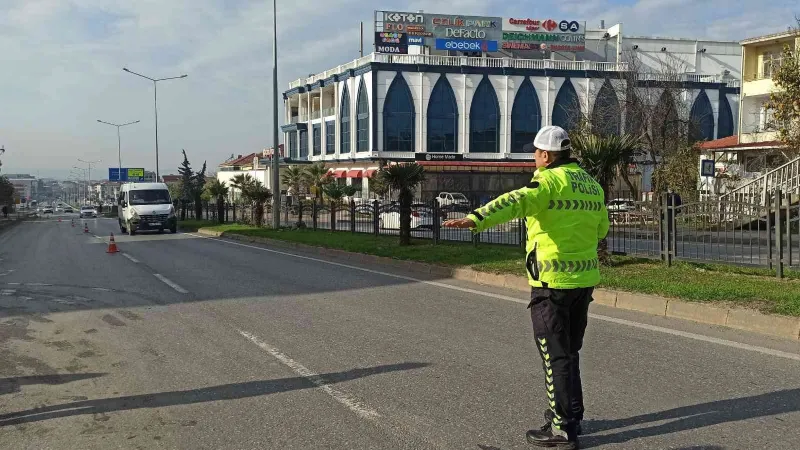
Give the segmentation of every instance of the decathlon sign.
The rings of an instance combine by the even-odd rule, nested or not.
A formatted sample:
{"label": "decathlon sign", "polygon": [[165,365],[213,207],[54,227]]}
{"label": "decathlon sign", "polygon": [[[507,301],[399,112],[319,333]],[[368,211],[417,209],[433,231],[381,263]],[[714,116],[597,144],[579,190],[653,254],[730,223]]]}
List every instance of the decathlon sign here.
{"label": "decathlon sign", "polygon": [[446,39],[440,38],[435,40],[435,48],[438,50],[465,51],[474,52],[495,52],[498,48],[498,42],[496,41],[477,40],[465,39]]}

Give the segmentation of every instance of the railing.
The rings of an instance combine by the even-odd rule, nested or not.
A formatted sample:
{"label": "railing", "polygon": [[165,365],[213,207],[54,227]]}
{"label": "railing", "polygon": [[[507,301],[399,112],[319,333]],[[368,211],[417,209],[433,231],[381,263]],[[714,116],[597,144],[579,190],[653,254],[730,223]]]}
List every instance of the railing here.
{"label": "railing", "polygon": [[[492,58],[434,55],[420,55],[372,53],[368,55],[307,78],[301,78],[289,83],[290,89],[317,82],[328,78],[333,75],[373,62],[400,64],[413,64],[443,66],[462,66],[494,68],[544,69],[613,72],[622,72],[630,70],[627,62],[564,61],[544,59]],[[716,75],[705,75],[685,73],[677,74],[643,73],[639,75],[640,80],[657,81],[679,81],[724,83],[730,87],[740,87],[740,80]]]}
{"label": "railing", "polygon": [[752,203],[761,205],[765,205],[767,198],[777,189],[781,189],[786,195],[800,195],[800,158],[797,158],[769,172],[754,180],[740,186],[718,197],[720,201],[731,201],[741,203]]}

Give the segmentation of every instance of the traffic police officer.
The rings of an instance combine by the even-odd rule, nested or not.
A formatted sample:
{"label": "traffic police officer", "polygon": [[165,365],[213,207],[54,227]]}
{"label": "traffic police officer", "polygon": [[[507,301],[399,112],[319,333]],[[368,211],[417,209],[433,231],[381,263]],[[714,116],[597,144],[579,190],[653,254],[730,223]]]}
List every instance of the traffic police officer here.
{"label": "traffic police officer", "polygon": [[443,226],[466,228],[479,232],[516,218],[525,218],[527,226],[526,264],[531,290],[530,309],[535,341],[543,363],[549,408],[545,412],[546,423],[543,428],[527,431],[527,441],[537,446],[577,450],[580,425],[584,412],[579,365],[579,352],[582,346],[593,289],[600,279],[597,243],[608,233],[609,221],[601,186],[570,157],[571,142],[565,130],[556,126],[546,126],[539,131],[534,140],[536,171],[530,183],[520,189],[504,194],[463,218],[446,221]]}

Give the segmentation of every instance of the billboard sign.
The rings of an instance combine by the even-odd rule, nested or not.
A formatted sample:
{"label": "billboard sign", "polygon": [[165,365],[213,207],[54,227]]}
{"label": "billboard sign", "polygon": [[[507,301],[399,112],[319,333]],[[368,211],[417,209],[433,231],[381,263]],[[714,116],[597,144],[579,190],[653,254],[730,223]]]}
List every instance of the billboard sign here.
{"label": "billboard sign", "polygon": [[[406,33],[410,37],[423,37],[423,44],[412,44],[434,46],[437,39],[469,39],[500,42],[502,35],[502,25],[503,21],[502,17],[484,16],[465,16],[442,14],[416,13],[408,13],[388,11],[375,11],[375,31],[394,32]],[[416,38],[413,42],[420,42]]]}
{"label": "billboard sign", "polygon": [[491,41],[467,39],[447,39],[439,38],[435,40],[435,48],[438,50],[446,50],[472,52],[495,52],[498,48],[498,41]]}
{"label": "billboard sign", "polygon": [[411,45],[420,46],[424,45],[424,38],[419,36],[416,36],[408,35],[407,40],[407,42],[409,46]]}
{"label": "billboard sign", "polygon": [[585,21],[520,18],[504,18],[502,26],[503,35],[502,40],[502,48],[506,50],[520,50],[524,51],[535,50],[544,50],[578,52],[585,50]]}
{"label": "billboard sign", "polygon": [[144,168],[122,168],[122,176],[120,177],[120,168],[109,168],[109,181],[134,182],[140,182],[144,181]]}
{"label": "billboard sign", "polygon": [[395,32],[384,32],[375,32],[375,48],[377,53],[404,54],[408,54],[408,45],[407,36],[405,33]]}
{"label": "billboard sign", "polygon": [[463,154],[457,153],[415,153],[415,160],[420,161],[463,161]]}

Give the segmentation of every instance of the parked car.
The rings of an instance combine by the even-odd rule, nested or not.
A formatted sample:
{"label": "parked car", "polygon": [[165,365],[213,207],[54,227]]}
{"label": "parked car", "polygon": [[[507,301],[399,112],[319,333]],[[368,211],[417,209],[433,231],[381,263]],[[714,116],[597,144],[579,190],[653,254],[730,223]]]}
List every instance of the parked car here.
{"label": "parked car", "polygon": [[[431,209],[428,205],[424,205],[415,207],[412,204],[411,219],[411,229],[429,228],[433,228],[435,218]],[[400,229],[400,208],[398,204],[387,205],[387,207],[380,213],[378,221],[379,228],[386,229]]]}
{"label": "parked car", "polygon": [[72,207],[71,206],[68,206],[64,207],[64,212],[67,213],[74,213],[74,211]]}
{"label": "parked car", "polygon": [[96,218],[97,216],[97,211],[93,206],[87,205],[85,205],[80,207],[80,218],[88,218],[86,217]]}
{"label": "parked car", "polygon": [[438,200],[440,206],[455,205],[461,205],[469,208],[470,203],[468,199],[464,194],[460,193],[441,192],[437,197],[437,202]]}
{"label": "parked car", "polygon": [[627,212],[635,210],[636,206],[634,201],[629,199],[622,199],[621,198],[610,200],[607,206],[607,210],[610,212]]}

